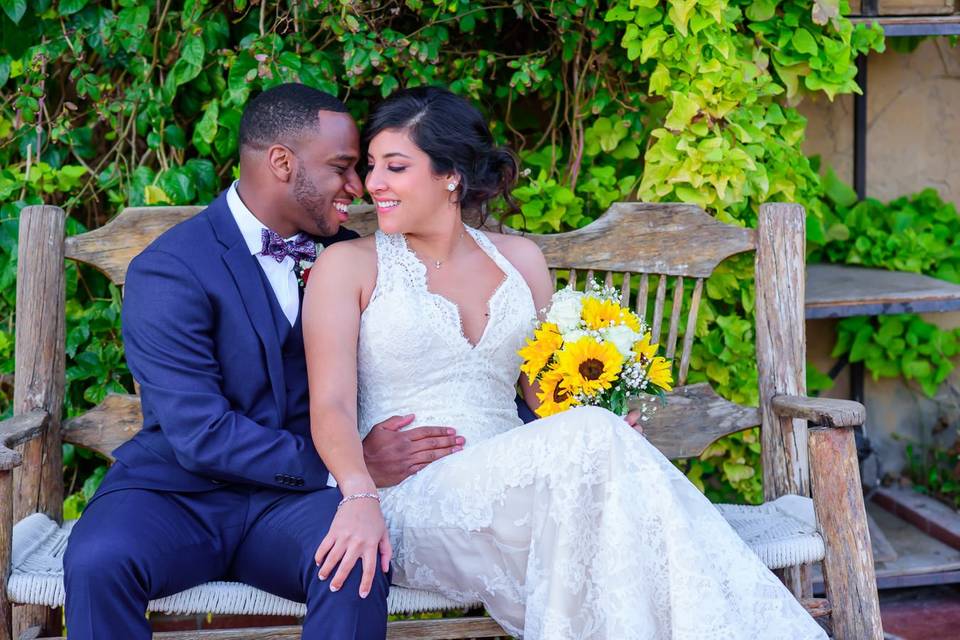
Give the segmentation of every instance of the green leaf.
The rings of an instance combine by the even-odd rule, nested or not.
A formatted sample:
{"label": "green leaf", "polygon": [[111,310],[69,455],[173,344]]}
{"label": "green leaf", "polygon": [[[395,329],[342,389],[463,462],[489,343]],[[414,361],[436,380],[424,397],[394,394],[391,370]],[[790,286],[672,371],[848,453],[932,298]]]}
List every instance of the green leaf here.
{"label": "green leaf", "polygon": [[674,131],[680,131],[684,129],[695,115],[699,112],[700,106],[698,102],[683,93],[674,91],[671,94],[673,105],[665,120],[665,126]]}
{"label": "green leaf", "polygon": [[842,181],[838,178],[832,168],[828,168],[826,174],[822,179],[823,188],[826,196],[835,204],[840,207],[848,208],[852,206],[858,201],[858,197],[854,189]]}
{"label": "green leaf", "polygon": [[746,10],[746,15],[749,20],[760,22],[768,20],[775,15],[777,5],[780,0],[754,0]]}
{"label": "green leaf", "polygon": [[799,28],[794,31],[791,41],[794,46],[798,51],[812,56],[817,54],[818,48],[816,41],[809,31],[803,28]]}
{"label": "green leaf", "polygon": [[0,6],[6,14],[15,24],[19,24],[26,10],[26,0],[0,0]]}
{"label": "green leaf", "polygon": [[79,11],[87,5],[88,0],[60,0],[58,7],[59,13],[62,15],[70,15]]}

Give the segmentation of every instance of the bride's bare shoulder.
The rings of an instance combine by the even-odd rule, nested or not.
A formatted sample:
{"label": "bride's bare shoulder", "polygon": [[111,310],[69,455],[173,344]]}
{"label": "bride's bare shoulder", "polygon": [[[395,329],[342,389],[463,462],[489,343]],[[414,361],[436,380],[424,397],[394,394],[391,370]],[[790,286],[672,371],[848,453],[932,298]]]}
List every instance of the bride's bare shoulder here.
{"label": "bride's bare shoulder", "polygon": [[489,237],[500,252],[517,270],[522,276],[533,293],[538,308],[545,306],[552,292],[553,285],[545,258],[538,245],[532,240],[523,236],[512,234],[488,233]]}
{"label": "bride's bare shoulder", "polygon": [[526,275],[526,270],[546,270],[546,261],[538,245],[532,240],[524,236],[513,234],[506,234],[491,232],[487,232],[488,236],[502,254],[519,270]]}
{"label": "bride's bare shoulder", "polygon": [[321,251],[314,266],[317,269],[329,269],[345,275],[354,274],[360,277],[360,281],[364,280],[363,276],[368,272],[376,272],[376,248],[373,236],[366,236],[337,242],[326,247]]}

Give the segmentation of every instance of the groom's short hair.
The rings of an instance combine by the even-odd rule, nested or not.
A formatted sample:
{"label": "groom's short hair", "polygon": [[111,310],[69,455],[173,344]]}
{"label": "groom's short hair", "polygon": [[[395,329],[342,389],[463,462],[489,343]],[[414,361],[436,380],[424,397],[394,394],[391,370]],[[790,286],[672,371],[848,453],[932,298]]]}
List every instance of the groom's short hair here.
{"label": "groom's short hair", "polygon": [[297,83],[285,83],[264,91],[248,103],[241,117],[239,132],[239,141],[241,148],[246,147],[257,149],[264,149],[273,144],[281,143],[306,129],[318,127],[317,112],[324,111],[347,113],[347,108],[343,102],[331,94]]}

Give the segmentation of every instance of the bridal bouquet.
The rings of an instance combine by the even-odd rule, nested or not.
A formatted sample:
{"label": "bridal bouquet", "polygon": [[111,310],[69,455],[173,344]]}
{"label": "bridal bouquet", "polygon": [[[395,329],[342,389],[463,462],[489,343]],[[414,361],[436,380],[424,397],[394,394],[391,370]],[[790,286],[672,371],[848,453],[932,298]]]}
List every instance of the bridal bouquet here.
{"label": "bridal bouquet", "polygon": [[[657,354],[659,346],[651,343],[651,334],[636,314],[621,306],[619,294],[613,287],[602,287],[593,282],[590,292],[582,293],[570,288],[562,289],[553,295],[544,321],[535,328],[534,335],[518,353],[524,359],[520,369],[533,381],[539,382],[541,404],[537,411],[538,416],[546,417],[575,406],[588,405],[601,406],[623,416],[628,410],[628,401],[641,396],[663,397],[665,391],[669,391],[673,382],[670,362]],[[641,408],[645,420],[650,403],[642,403]]]}

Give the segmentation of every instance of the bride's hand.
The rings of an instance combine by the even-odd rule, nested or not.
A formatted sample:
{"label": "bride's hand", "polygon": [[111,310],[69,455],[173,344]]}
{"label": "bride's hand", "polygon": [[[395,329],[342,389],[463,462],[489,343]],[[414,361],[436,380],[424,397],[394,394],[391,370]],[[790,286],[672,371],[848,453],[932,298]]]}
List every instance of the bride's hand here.
{"label": "bride's hand", "polygon": [[641,413],[639,409],[634,409],[629,412],[624,418],[627,423],[635,430],[639,433],[643,435],[643,427],[641,423],[640,424]]}
{"label": "bride's hand", "polygon": [[359,596],[364,599],[370,592],[377,567],[377,554],[379,549],[381,562],[380,567],[384,573],[388,572],[392,555],[392,549],[379,502],[372,499],[362,498],[344,503],[339,507],[329,530],[319,546],[315,555],[319,580],[325,580],[336,567],[336,572],[330,580],[330,591],[339,591],[358,559],[362,561],[362,576],[359,588]]}

